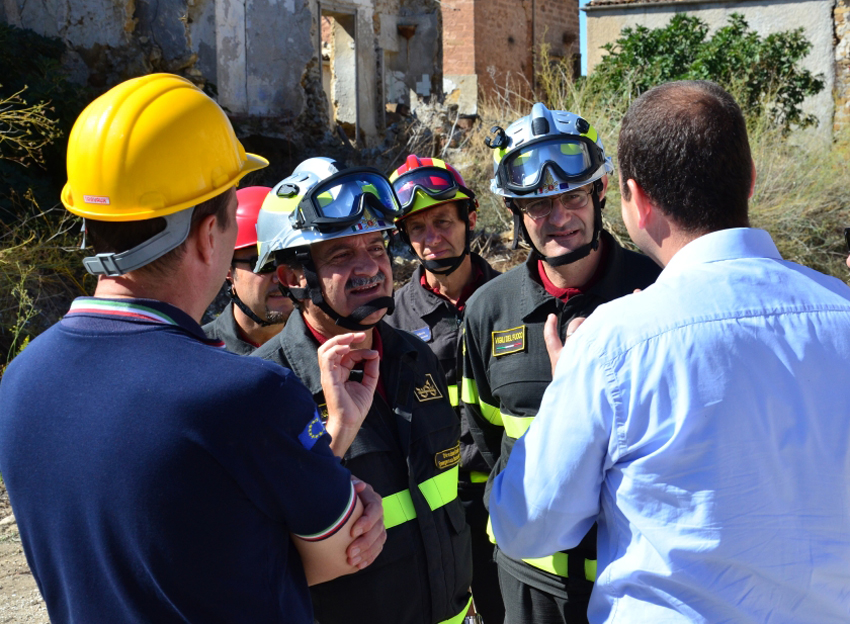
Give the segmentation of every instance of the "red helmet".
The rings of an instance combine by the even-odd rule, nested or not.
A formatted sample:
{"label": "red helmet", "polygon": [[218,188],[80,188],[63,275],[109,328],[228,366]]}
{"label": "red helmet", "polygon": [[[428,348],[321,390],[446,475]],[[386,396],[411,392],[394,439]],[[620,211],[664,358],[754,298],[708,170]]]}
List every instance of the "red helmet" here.
{"label": "red helmet", "polygon": [[240,189],[236,192],[238,204],[236,215],[238,233],[234,249],[240,249],[257,245],[257,237],[256,226],[258,215],[264,200],[272,188],[268,187],[254,186]]}

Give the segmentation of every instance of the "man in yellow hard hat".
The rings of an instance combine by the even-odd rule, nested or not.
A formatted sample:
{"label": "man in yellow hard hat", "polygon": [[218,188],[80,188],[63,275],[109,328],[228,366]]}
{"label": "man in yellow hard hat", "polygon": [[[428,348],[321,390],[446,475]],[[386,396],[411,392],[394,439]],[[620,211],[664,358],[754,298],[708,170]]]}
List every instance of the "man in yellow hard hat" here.
{"label": "man in yellow hard hat", "polygon": [[[9,366],[0,384],[0,467],[20,529],[23,546],[53,622],[313,622],[307,582],[319,582],[366,567],[377,555],[385,539],[380,500],[367,486],[355,482],[335,457],[311,396],[291,372],[269,362],[234,357],[205,336],[197,322],[219,288],[230,264],[237,234],[235,186],[245,174],[268,163],[244,151],[222,109],[187,80],[167,74],[155,74],[123,82],[90,104],[74,124],[68,147],[68,182],[61,195],[66,209],[85,218],[85,230],[97,253],[83,262],[99,279],[94,297],[76,298],[65,318],[29,345]],[[338,385],[326,389],[342,416],[363,411],[358,399],[375,390],[368,378],[351,394]],[[366,353],[329,354],[323,361],[331,366],[375,365]]]}

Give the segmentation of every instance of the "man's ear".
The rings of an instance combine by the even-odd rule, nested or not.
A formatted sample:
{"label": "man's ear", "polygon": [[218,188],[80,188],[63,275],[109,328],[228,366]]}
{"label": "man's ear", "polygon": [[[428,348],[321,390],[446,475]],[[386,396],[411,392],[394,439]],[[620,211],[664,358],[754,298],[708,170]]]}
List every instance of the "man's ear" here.
{"label": "man's ear", "polygon": [[213,215],[209,215],[200,221],[196,230],[190,237],[195,238],[198,253],[205,264],[211,264],[213,260],[216,244],[220,244],[220,238],[215,235],[220,233],[217,218]]}
{"label": "man's ear", "polygon": [[756,181],[757,174],[755,165],[753,161],[751,161],[751,186],[749,192],[748,199],[752,199],[754,192]]}
{"label": "man's ear", "polygon": [[278,280],[283,286],[290,288],[301,288],[306,287],[306,279],[303,275],[303,271],[296,270],[285,264],[277,265],[276,272]]}
{"label": "man's ear", "polygon": [[641,229],[646,229],[656,215],[657,208],[652,203],[650,199],[639,185],[634,179],[628,179],[626,183],[631,195],[631,204],[635,218],[634,223]]}
{"label": "man's ear", "polygon": [[469,229],[473,230],[476,224],[477,220],[477,211],[472,211],[468,213]]}
{"label": "man's ear", "polygon": [[606,195],[609,181],[607,173],[601,177],[602,186],[602,190],[599,197],[600,201],[604,199]]}

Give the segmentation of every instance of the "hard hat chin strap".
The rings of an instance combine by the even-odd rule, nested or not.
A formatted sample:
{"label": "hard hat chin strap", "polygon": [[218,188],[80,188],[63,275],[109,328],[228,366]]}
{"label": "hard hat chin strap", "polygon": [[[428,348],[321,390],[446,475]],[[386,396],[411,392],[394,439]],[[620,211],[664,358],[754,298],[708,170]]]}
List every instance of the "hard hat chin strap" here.
{"label": "hard hat chin strap", "polygon": [[307,283],[307,288],[286,288],[290,297],[302,301],[308,299],[332,319],[339,326],[354,331],[363,331],[373,328],[377,323],[366,324],[360,323],[363,319],[383,309],[387,310],[386,314],[391,314],[394,310],[394,299],[390,296],[384,296],[376,298],[357,308],[348,316],[343,316],[333,309],[325,300],[322,293],[320,281],[309,250],[296,252],[296,259],[300,264]]}
{"label": "hard hat chin strap", "polygon": [[247,316],[255,323],[262,327],[267,327],[273,324],[267,321],[269,320],[263,320],[240,299],[232,283],[233,282],[228,282],[227,292],[234,304]]}
{"label": "hard hat chin strap", "polygon": [[103,253],[82,259],[84,266],[89,273],[94,275],[119,276],[142,267],[156,260],[179,246],[187,239],[190,232],[194,206],[165,216],[166,225],[164,230],[131,249],[118,253]]}
{"label": "hard hat chin strap", "polygon": [[605,199],[600,200],[595,186],[591,196],[594,209],[594,232],[590,242],[570,252],[557,256],[547,257],[535,247],[528,233],[521,216],[514,213],[515,235],[516,242],[516,229],[518,225],[526,241],[542,260],[553,267],[558,267],[573,263],[588,256],[592,251],[596,251],[599,247],[599,240],[603,226],[602,217],[602,211],[605,203]]}

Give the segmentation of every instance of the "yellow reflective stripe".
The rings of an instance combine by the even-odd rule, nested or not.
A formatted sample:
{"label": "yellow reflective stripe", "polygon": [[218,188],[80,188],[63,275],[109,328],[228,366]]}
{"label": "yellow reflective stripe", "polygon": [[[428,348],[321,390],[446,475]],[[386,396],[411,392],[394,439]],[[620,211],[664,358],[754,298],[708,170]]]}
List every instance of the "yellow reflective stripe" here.
{"label": "yellow reflective stripe", "polygon": [[428,503],[431,510],[435,510],[457,498],[458,492],[458,465],[419,484],[419,488]]}
{"label": "yellow reflective stripe", "polygon": [[588,581],[595,582],[597,573],[597,560],[593,560],[585,559],[584,563],[584,567],[585,577]]}
{"label": "yellow reflective stripe", "polygon": [[489,422],[497,426],[503,426],[502,415],[498,407],[489,404],[481,400],[477,389],[477,385],[474,379],[464,377],[462,380],[462,399],[465,403],[478,406],[483,417]]}
{"label": "yellow reflective stripe", "polygon": [[524,417],[509,415],[511,414],[501,413],[501,418],[504,424],[506,434],[510,437],[516,439],[520,438],[528,429],[534,417]]}
{"label": "yellow reflective stripe", "polygon": [[383,497],[382,502],[384,513],[384,524],[386,529],[392,528],[417,517],[410,492],[407,489],[395,494]]}
{"label": "yellow reflective stripe", "polygon": [[568,555],[562,551],[548,557],[527,559],[523,559],[524,562],[534,567],[568,579]]}
{"label": "yellow reflective stripe", "polygon": [[458,394],[458,385],[449,385],[448,390],[449,400],[452,407],[456,407],[459,405]]}
{"label": "yellow reflective stripe", "polygon": [[489,477],[489,473],[477,471],[470,471],[470,482],[475,483],[483,483],[488,481]]}
{"label": "yellow reflective stripe", "polygon": [[[522,561],[534,567],[568,579],[568,565],[569,557],[567,553],[559,552],[547,557],[526,559],[522,559]],[[584,559],[584,570],[586,581],[595,582],[596,578],[597,560]],[[491,543],[496,544],[496,542],[492,528],[491,520],[488,516],[488,520],[486,531]]]}
{"label": "yellow reflective stripe", "polygon": [[462,611],[457,615],[447,620],[437,623],[440,624],[462,624],[463,621],[472,603],[472,597],[471,595],[466,605]]}
{"label": "yellow reflective stripe", "polygon": [[[433,511],[457,498],[458,488],[458,465],[419,484],[419,488],[429,505]],[[417,518],[417,514],[414,507],[410,491],[406,489],[391,495],[383,497],[382,501],[384,513],[384,526],[388,529]]]}

